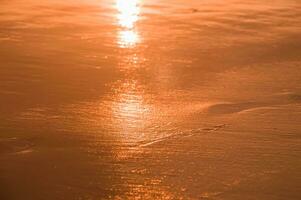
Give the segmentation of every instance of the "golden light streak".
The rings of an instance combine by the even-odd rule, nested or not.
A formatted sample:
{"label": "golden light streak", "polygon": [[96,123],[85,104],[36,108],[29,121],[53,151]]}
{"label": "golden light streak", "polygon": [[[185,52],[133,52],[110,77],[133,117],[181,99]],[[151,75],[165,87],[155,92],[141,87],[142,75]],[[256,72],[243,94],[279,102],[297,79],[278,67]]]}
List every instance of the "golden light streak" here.
{"label": "golden light streak", "polygon": [[117,17],[119,25],[119,26],[123,29],[119,31],[118,36],[118,41],[119,47],[124,48],[129,48],[135,46],[139,40],[139,36],[137,32],[134,30],[136,22],[138,21],[139,17],[140,9],[139,4],[139,0],[116,0],[116,7],[118,12]]}
{"label": "golden light streak", "polygon": [[117,0],[116,5],[118,12],[117,18],[118,18],[120,26],[128,29],[132,29],[137,21],[138,21],[139,13],[139,8],[138,4],[139,0]]}
{"label": "golden light streak", "polygon": [[124,31],[120,31],[119,34],[119,39],[118,43],[121,48],[126,48],[134,46],[137,42],[138,42],[139,38],[138,34],[134,31],[130,30],[126,30]]}

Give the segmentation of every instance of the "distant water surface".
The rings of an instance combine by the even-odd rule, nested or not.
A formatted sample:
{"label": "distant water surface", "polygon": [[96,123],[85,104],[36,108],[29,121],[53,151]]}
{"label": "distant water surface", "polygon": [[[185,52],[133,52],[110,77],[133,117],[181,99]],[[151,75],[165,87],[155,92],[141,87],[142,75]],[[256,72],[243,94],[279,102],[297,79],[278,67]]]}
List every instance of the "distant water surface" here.
{"label": "distant water surface", "polygon": [[287,199],[294,200],[300,199],[301,173],[301,36],[301,2],[297,0],[240,0],[82,0],[1,0],[0,12],[0,199],[50,199],[224,199]]}

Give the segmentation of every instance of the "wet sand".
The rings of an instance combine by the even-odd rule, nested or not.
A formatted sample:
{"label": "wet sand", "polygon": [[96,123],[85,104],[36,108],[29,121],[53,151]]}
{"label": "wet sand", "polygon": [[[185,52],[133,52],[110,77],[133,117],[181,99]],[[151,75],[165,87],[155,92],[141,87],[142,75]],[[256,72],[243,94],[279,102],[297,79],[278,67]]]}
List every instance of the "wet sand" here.
{"label": "wet sand", "polygon": [[121,0],[64,0],[1,0],[0,12],[0,200],[55,200],[134,199],[164,199],[263,200],[301,200],[301,75],[301,4],[299,0],[254,1],[184,0],[132,0],[125,3]]}

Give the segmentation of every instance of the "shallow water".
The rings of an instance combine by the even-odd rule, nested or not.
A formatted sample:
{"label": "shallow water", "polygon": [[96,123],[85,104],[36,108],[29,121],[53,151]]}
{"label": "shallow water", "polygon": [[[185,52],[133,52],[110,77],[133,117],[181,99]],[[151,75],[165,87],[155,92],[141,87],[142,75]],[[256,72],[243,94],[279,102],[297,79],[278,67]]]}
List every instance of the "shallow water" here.
{"label": "shallow water", "polygon": [[280,0],[274,1],[244,0],[240,1],[230,0],[161,0],[78,0],[74,1],[42,0],[2,0],[0,10],[0,193],[1,199],[229,199],[300,199],[301,173],[301,122],[301,2],[297,0]]}

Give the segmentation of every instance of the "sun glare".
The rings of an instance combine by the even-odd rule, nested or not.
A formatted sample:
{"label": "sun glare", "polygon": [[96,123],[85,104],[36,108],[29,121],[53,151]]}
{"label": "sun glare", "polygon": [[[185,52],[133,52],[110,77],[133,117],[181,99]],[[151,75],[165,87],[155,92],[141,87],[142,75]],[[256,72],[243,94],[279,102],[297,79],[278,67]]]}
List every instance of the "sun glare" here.
{"label": "sun glare", "polygon": [[138,41],[139,37],[136,31],[134,30],[136,22],[138,21],[139,17],[140,8],[139,7],[139,0],[116,0],[116,7],[118,12],[117,17],[119,25],[122,29],[119,33],[118,38],[118,44],[123,48],[131,47],[135,45]]}
{"label": "sun glare", "polygon": [[118,42],[120,46],[120,47],[124,48],[134,46],[137,42],[139,38],[137,33],[131,30],[126,30],[124,31],[120,31],[119,34],[119,42]]}
{"label": "sun glare", "polygon": [[138,0],[117,0],[116,4],[118,12],[119,12],[117,17],[119,21],[120,26],[124,27],[125,28],[132,29],[134,26],[135,22],[137,22],[139,13]]}

